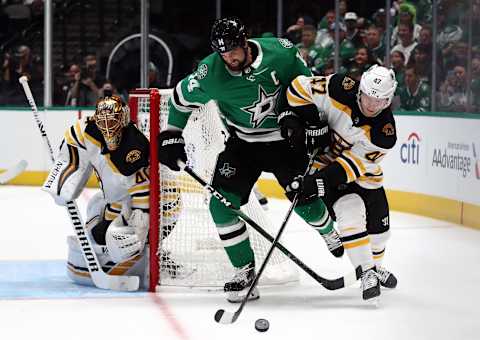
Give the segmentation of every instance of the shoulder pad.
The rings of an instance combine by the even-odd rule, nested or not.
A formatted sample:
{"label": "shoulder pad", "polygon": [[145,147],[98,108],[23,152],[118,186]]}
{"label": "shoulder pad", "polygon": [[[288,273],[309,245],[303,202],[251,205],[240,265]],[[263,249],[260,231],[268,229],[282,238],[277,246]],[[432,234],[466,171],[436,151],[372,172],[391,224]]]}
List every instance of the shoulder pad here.
{"label": "shoulder pad", "polygon": [[143,167],[149,166],[149,141],[137,128],[132,122],[124,130],[120,146],[114,151],[110,151],[110,159],[123,176],[130,176]]}
{"label": "shoulder pad", "polygon": [[331,98],[351,108],[355,107],[357,92],[358,94],[358,82],[351,78],[351,77],[339,74],[335,74],[330,77],[328,85],[328,93]]}
{"label": "shoulder pad", "polygon": [[371,134],[371,140],[373,144],[384,149],[391,149],[395,144],[397,139],[396,130],[395,120],[390,108],[387,108],[381,113],[376,117],[375,122],[372,127]]}

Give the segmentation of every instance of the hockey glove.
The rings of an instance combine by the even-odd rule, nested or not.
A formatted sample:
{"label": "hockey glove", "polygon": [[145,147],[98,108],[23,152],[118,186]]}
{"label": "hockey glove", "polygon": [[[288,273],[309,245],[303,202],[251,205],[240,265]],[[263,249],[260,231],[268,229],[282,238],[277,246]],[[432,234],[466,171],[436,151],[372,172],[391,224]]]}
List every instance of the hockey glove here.
{"label": "hockey glove", "polygon": [[330,134],[329,127],[327,122],[323,122],[319,124],[314,126],[310,125],[305,128],[306,138],[307,152],[313,152],[313,150],[318,149],[320,154],[324,153],[330,144]]}
{"label": "hockey glove", "polygon": [[323,197],[326,195],[327,187],[324,176],[312,175],[308,175],[304,176],[300,175],[295,177],[293,181],[287,186],[286,191],[286,195],[288,199],[292,201],[296,194],[298,193],[299,197],[297,198],[301,201],[307,201],[313,199],[317,197]]}
{"label": "hockey glove", "polygon": [[177,163],[179,159],[186,163],[187,157],[185,150],[185,142],[182,136],[182,131],[169,130],[165,130],[159,134],[157,139],[158,145],[158,159],[161,164],[165,165],[169,168],[174,171],[181,171]]}
{"label": "hockey glove", "polygon": [[277,121],[280,127],[282,137],[287,140],[293,149],[300,150],[305,149],[305,131],[304,126],[302,122],[299,117],[295,115],[292,111],[287,110],[281,113],[278,117]]}

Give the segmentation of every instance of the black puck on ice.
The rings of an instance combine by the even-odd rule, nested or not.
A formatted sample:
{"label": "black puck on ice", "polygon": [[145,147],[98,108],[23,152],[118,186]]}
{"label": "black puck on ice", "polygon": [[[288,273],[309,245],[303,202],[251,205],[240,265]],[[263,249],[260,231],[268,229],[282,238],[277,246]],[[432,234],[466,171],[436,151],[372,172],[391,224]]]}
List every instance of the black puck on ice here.
{"label": "black puck on ice", "polygon": [[266,332],[269,328],[269,324],[268,320],[264,319],[257,319],[255,323],[255,329],[260,332]]}

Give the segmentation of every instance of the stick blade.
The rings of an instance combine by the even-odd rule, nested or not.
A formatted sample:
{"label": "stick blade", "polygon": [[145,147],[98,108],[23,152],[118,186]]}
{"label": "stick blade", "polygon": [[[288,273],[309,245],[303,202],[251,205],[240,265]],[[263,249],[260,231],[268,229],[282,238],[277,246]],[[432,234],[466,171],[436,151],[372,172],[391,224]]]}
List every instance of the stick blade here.
{"label": "stick blade", "polygon": [[4,184],[4,183],[8,182],[16,177],[25,170],[28,165],[27,161],[25,160],[21,160],[20,162],[13,167],[9,169],[1,174],[0,175],[0,184]]}
{"label": "stick blade", "polygon": [[102,272],[98,272],[91,274],[92,280],[98,288],[110,290],[121,291],[136,291],[139,289],[140,281],[138,276],[122,276],[108,275]]}
{"label": "stick blade", "polygon": [[226,311],[222,309],[219,309],[215,314],[214,318],[217,323],[226,324],[230,324],[234,322],[235,322],[236,318],[234,313],[231,313]]}

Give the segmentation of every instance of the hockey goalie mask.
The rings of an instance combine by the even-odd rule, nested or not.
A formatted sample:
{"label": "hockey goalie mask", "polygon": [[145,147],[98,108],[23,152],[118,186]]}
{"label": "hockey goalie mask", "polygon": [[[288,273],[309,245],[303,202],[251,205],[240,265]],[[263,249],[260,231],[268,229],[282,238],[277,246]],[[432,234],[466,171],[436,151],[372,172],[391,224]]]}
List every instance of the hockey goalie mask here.
{"label": "hockey goalie mask", "polygon": [[123,103],[120,97],[116,96],[112,96],[110,97],[106,97],[97,101],[96,111],[93,117],[96,125],[102,134],[106,143],[107,147],[111,152],[117,149],[121,140],[123,128],[127,126],[129,122],[130,114],[128,106]]}
{"label": "hockey goalie mask", "polygon": [[374,65],[364,72],[361,78],[358,97],[358,104],[363,114],[368,117],[374,117],[384,109],[388,107],[391,103],[397,86],[397,80],[396,82],[394,71],[385,67]]}

